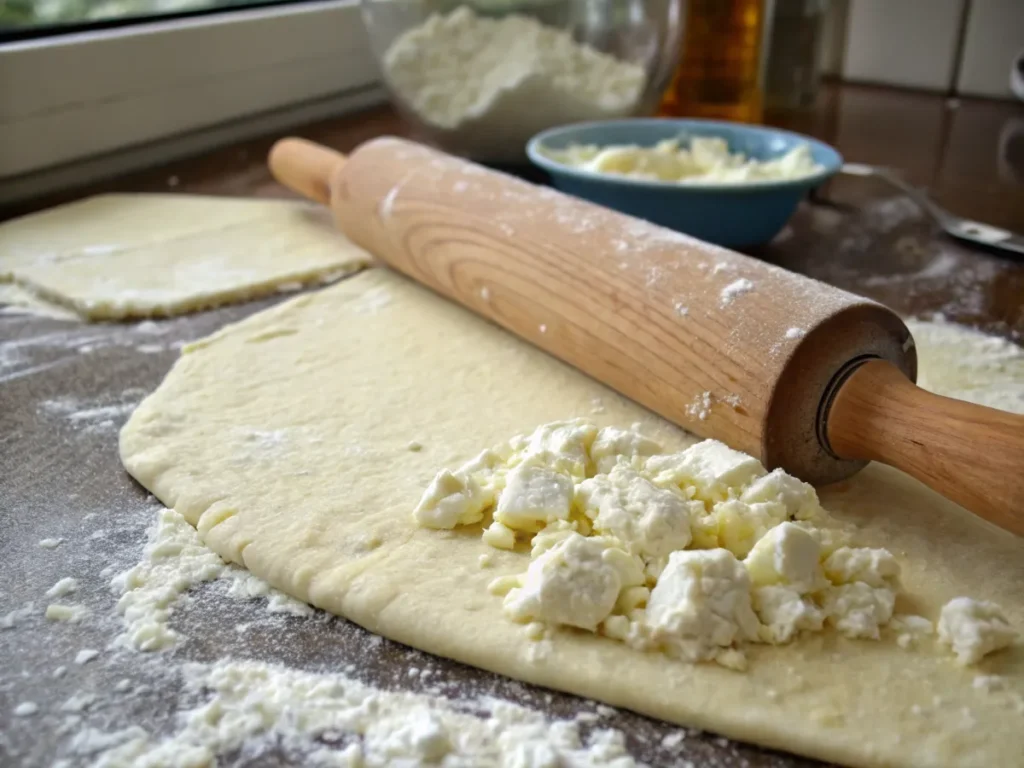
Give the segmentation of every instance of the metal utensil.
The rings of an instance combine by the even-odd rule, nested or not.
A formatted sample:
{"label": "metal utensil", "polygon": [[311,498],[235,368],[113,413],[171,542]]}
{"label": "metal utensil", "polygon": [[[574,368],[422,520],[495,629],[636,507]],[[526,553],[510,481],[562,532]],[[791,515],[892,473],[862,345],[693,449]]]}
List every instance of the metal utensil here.
{"label": "metal utensil", "polygon": [[858,176],[871,176],[879,178],[902,191],[935,220],[942,230],[956,239],[989,248],[995,248],[1024,258],[1024,236],[1016,233],[980,222],[955,216],[935,203],[922,191],[914,187],[887,169],[875,166],[853,163],[844,163],[840,169],[841,173]]}

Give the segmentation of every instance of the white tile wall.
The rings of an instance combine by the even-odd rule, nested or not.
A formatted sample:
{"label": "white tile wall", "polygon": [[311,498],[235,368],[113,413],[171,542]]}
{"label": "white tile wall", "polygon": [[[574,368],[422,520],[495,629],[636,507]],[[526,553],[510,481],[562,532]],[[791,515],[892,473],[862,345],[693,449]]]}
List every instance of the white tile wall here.
{"label": "white tile wall", "polygon": [[973,95],[1010,98],[1009,75],[1012,61],[1017,54],[1024,50],[1024,0],[973,0],[970,7],[960,69],[957,80],[957,90],[962,93]]}
{"label": "white tile wall", "polygon": [[[871,82],[943,91],[949,88],[954,80],[954,62],[965,0],[850,0],[846,26],[846,39],[841,76],[846,80]],[[1024,0],[1006,0],[1023,6]]]}

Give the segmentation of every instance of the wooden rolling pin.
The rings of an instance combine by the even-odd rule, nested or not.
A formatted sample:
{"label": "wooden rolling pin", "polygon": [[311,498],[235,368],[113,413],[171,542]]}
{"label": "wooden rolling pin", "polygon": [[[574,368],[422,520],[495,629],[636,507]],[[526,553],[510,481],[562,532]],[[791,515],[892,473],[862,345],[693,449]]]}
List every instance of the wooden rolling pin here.
{"label": "wooden rolling pin", "polygon": [[995,524],[1024,536],[1024,417],[931,394],[915,386],[916,357],[913,339],[901,319],[884,306],[770,265],[400,139],[380,138],[362,145],[349,157],[299,139],[282,139],[269,154],[271,171],[285,186],[332,208],[337,224],[349,238],[404,274],[518,335],[695,434],[715,438],[816,485],[842,480],[874,459],[897,467]]}

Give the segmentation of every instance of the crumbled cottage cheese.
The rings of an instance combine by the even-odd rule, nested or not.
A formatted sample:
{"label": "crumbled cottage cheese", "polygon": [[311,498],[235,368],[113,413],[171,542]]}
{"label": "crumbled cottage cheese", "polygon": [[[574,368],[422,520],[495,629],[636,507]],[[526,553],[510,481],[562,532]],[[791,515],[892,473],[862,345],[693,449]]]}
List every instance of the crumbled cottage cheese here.
{"label": "crumbled cottage cheese", "polygon": [[1017,634],[1010,626],[998,605],[965,597],[959,597],[952,600],[943,607],[938,624],[938,634],[941,641],[951,647],[960,663],[965,665],[974,664],[987,654],[1009,646],[1015,641]]}
{"label": "crumbled cottage cheese", "polygon": [[493,496],[487,493],[472,477],[460,472],[452,473],[445,470],[436,476],[414,512],[417,522],[426,527],[449,529],[461,524],[470,524],[478,522],[483,516],[483,511],[493,500]]}
{"label": "crumbled cottage cheese", "polygon": [[535,620],[578,627],[592,631],[610,615],[624,587],[642,585],[644,581],[641,564],[616,546],[617,542],[601,537],[584,537],[577,533],[573,533],[532,561],[519,587],[511,590],[505,598],[505,610],[516,620]]}
{"label": "crumbled cottage cheese", "polygon": [[759,633],[759,622],[751,607],[750,579],[742,563],[725,549],[675,551],[670,555],[668,565],[654,586],[647,604],[645,622],[650,629],[652,638],[674,656],[693,661],[716,657],[718,649],[731,647],[737,640],[755,640]]}
{"label": "crumbled cottage cheese", "polygon": [[748,158],[742,153],[730,153],[727,142],[720,137],[693,137],[685,148],[679,139],[664,140],[649,148],[636,145],[611,145],[605,146],[572,144],[563,150],[545,149],[542,153],[556,162],[597,173],[620,175],[640,180],[692,184],[725,183],[738,184],[761,181],[786,180],[806,177],[822,171],[822,166],[814,162],[808,144],[800,144],[776,159],[760,161]]}
{"label": "crumbled cottage cheese", "polygon": [[575,41],[570,32],[543,24],[527,16],[512,14],[496,19],[478,15],[464,5],[448,15],[435,14],[394,41],[383,57],[383,71],[390,86],[413,113],[474,155],[496,159],[520,157],[525,140],[541,130],[558,124],[626,116],[636,110],[648,81],[642,66],[620,60]]}
{"label": "crumbled cottage cheese", "polygon": [[691,540],[690,517],[703,512],[703,504],[698,501],[688,501],[679,494],[656,486],[626,465],[615,465],[608,474],[599,474],[582,482],[576,492],[577,503],[597,532],[617,537],[630,550],[652,561],[667,558],[671,552],[685,548]]}
{"label": "crumbled cottage cheese", "polygon": [[[413,516],[419,525],[436,528],[483,523],[483,542],[506,551],[530,542],[530,563],[524,574],[495,578],[490,591],[504,597],[504,610],[512,620],[529,624],[528,637],[544,637],[547,627],[563,625],[598,633],[645,651],[660,651],[688,661],[714,660],[730,668],[744,668],[743,643],[779,644],[791,642],[802,632],[835,631],[850,638],[879,640],[890,623],[901,647],[910,649],[918,637],[932,633],[932,623],[920,616],[893,617],[901,570],[896,558],[886,549],[853,546],[821,507],[813,487],[777,469],[769,474],[757,459],[710,439],[667,455],[657,443],[634,429],[598,428],[582,419],[547,424],[483,453],[453,473],[443,469],[427,489]],[[938,636],[967,664],[1012,643],[1016,635],[995,605],[961,598],[946,605],[938,624]]]}

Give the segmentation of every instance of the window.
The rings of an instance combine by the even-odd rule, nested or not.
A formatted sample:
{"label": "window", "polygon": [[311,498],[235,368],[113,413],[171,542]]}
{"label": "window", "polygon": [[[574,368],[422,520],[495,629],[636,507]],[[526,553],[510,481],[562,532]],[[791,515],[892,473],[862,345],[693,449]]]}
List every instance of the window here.
{"label": "window", "polygon": [[0,203],[170,159],[223,143],[358,108],[383,99],[377,69],[366,39],[356,0],[316,0],[273,2],[229,0],[0,0]]}
{"label": "window", "polygon": [[21,36],[32,33],[52,33],[70,27],[95,27],[157,17],[163,18],[176,17],[194,13],[297,1],[296,0],[5,0],[0,5],[0,30],[10,37],[17,33]]}

